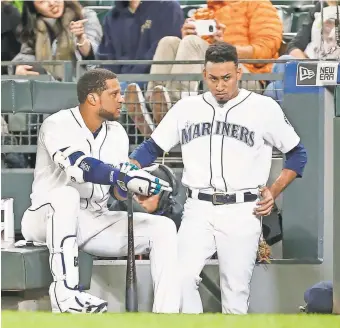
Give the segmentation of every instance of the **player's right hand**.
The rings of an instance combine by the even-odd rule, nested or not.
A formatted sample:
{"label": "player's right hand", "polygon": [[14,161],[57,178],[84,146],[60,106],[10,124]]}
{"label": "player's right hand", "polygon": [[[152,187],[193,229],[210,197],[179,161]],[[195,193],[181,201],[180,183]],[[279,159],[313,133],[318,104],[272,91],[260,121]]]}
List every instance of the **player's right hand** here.
{"label": "player's right hand", "polygon": [[120,172],[123,174],[118,178],[117,183],[118,187],[124,192],[130,191],[141,195],[148,196],[155,195],[163,191],[172,191],[172,189],[169,184],[169,183],[152,175],[145,170],[141,169],[139,170],[133,169],[125,170],[128,172]]}

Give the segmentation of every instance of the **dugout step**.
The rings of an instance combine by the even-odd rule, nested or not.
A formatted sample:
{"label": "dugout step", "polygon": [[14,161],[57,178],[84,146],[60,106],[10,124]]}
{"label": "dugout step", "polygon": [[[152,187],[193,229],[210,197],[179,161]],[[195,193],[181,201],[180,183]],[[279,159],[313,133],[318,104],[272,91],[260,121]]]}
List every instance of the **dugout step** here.
{"label": "dugout step", "polygon": [[[26,247],[2,249],[1,252],[1,291],[19,291],[48,288],[52,281],[52,277],[49,266],[49,253],[47,247]],[[86,290],[90,289],[93,261],[92,255],[79,251],[79,258],[80,284]]]}

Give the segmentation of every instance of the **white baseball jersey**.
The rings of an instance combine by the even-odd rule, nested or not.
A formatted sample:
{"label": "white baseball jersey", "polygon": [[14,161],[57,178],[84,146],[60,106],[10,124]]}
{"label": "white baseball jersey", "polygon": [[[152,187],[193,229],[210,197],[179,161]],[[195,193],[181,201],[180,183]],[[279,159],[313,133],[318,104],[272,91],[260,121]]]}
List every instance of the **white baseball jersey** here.
{"label": "white baseball jersey", "polygon": [[184,98],[175,104],[170,110],[153,133],[151,137],[166,153],[180,142],[184,166],[182,182],[185,186],[194,189],[209,189],[213,188],[218,191],[232,191],[256,188],[260,185],[266,184],[270,173],[273,146],[285,153],[289,151],[299,143],[300,139],[285,116],[280,106],[272,99],[240,88],[238,96],[230,100],[224,105],[219,105],[211,93],[207,92],[202,95]]}
{"label": "white baseball jersey", "polygon": [[94,138],[92,132],[88,129],[83,120],[78,107],[62,110],[48,117],[43,123],[40,130],[38,141],[36,164],[31,196],[32,204],[40,202],[44,197],[46,193],[58,187],[69,185],[74,187],[79,191],[81,198],[81,208],[96,211],[106,210],[107,202],[109,198],[109,186],[90,183],[84,183],[80,184],[71,182],[64,171],[59,168],[54,162],[52,158],[55,153],[59,150],[69,147],[82,152],[86,155],[100,160],[107,164],[118,165],[119,163],[128,161],[129,141],[126,132],[119,122],[104,122],[98,135]]}

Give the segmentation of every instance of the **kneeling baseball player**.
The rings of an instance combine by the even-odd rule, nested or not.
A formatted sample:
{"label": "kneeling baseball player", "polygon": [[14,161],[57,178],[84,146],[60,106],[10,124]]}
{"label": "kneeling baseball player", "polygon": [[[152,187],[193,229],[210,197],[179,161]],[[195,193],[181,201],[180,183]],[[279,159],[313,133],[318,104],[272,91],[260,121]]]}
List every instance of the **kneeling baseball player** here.
{"label": "kneeling baseball player", "polygon": [[[130,156],[132,162],[141,167],[147,166],[163,153],[180,143],[184,167],[182,182],[188,189],[188,195],[179,232],[179,267],[181,271],[181,311],[185,313],[202,313],[203,309],[198,289],[201,280],[200,274],[207,260],[217,251],[218,255],[223,313],[247,314],[251,279],[256,259],[261,229],[261,217],[270,214],[276,197],[297,177],[301,177],[307,160],[306,151],[294,129],[285,116],[279,105],[272,99],[237,87],[242,73],[238,65],[238,58],[236,48],[228,43],[217,43],[210,46],[206,51],[203,75],[209,91],[202,94],[181,99],[169,111],[152,134],[150,138],[140,145]],[[270,172],[273,146],[285,154],[286,161],[279,177],[270,187],[266,187]]]}
{"label": "kneeling baseball player", "polygon": [[[77,86],[79,106],[59,111],[46,119],[42,125],[39,135],[37,157],[31,196],[31,205],[24,214],[22,221],[22,234],[26,240],[47,243],[50,254],[50,267],[53,278],[49,291],[53,312],[82,312],[99,313],[107,311],[107,302],[80,290],[79,285],[78,258],[78,247],[91,255],[110,257],[118,257],[127,255],[127,212],[110,212],[106,205],[111,191],[117,199],[126,199],[128,190],[146,196],[157,194],[162,191],[172,191],[168,183],[152,175],[145,170],[135,170],[128,157],[129,146],[128,137],[124,129],[117,121],[123,101],[117,76],[108,70],[95,69],[87,72],[79,79]],[[134,216],[135,253],[140,254],[150,251],[151,269],[154,286],[154,297],[153,312],[168,313],[179,312],[180,293],[176,278],[177,270],[177,236],[175,223],[166,217],[137,212]]]}

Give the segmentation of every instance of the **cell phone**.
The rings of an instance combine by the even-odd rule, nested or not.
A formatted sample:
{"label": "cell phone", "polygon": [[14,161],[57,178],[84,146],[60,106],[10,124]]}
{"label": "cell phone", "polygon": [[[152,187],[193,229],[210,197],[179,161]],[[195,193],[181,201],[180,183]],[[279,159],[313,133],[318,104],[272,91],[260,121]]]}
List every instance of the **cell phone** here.
{"label": "cell phone", "polygon": [[31,72],[32,71],[38,72],[41,76],[42,75],[48,74],[46,70],[44,69],[42,65],[37,63],[38,64],[33,64],[29,66],[32,66]]}
{"label": "cell phone", "polygon": [[216,29],[216,24],[215,20],[197,20],[193,22],[191,22],[195,25],[196,31],[198,36],[208,36],[212,35],[216,32],[217,28]]}

